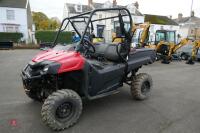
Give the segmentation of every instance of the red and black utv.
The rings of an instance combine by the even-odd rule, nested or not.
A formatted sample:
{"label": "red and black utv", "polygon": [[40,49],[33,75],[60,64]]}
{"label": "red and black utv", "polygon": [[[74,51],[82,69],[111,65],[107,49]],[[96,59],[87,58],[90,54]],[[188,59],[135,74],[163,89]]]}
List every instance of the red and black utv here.
{"label": "red and black utv", "polygon": [[[71,24],[78,35],[81,38],[78,44],[64,46],[60,45],[48,51],[39,54],[30,61],[22,71],[22,79],[25,91],[28,96],[34,100],[40,101],[44,101],[41,112],[42,119],[44,123],[54,130],[63,130],[75,124],[81,115],[82,109],[82,99],[85,98],[89,100],[92,100],[116,93],[120,87],[122,87],[124,83],[130,85],[131,93],[134,99],[141,100],[145,99],[149,96],[152,85],[152,80],[150,75],[144,73],[136,74],[140,68],[144,65],[150,64],[154,62],[156,57],[156,54],[154,50],[145,48],[135,49],[131,47],[132,37],[132,20],[130,12],[125,8],[111,8],[107,9],[98,9],[75,16],[64,19],[62,23],[56,38],[54,44],[57,45],[57,41],[61,32],[66,30],[67,25]],[[108,20],[117,20],[121,34],[116,38],[121,38],[122,42],[117,43],[107,42],[94,42],[91,40],[99,37],[95,35],[95,33],[93,24]],[[87,17],[86,25],[83,32],[81,34],[77,29],[73,22],[78,19],[86,19]],[[110,12],[115,15],[98,19],[94,16],[101,12]],[[93,33],[92,37],[89,36]],[[126,26],[124,25],[126,20]]]}

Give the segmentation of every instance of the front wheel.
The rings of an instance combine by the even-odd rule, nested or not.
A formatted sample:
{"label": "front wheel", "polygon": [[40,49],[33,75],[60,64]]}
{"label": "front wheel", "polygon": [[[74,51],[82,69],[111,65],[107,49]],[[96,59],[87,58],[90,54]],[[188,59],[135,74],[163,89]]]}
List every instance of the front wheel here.
{"label": "front wheel", "polygon": [[152,80],[151,76],[145,73],[141,73],[137,75],[136,75],[133,79],[131,87],[131,93],[134,99],[139,100],[143,100],[149,97],[151,89],[152,89]]}
{"label": "front wheel", "polygon": [[65,89],[63,90],[59,90],[56,92],[55,92],[46,99],[42,107],[41,113],[43,122],[52,129],[57,131],[66,129],[75,124],[78,120],[82,112],[82,101],[80,97],[76,92],[72,90]]}

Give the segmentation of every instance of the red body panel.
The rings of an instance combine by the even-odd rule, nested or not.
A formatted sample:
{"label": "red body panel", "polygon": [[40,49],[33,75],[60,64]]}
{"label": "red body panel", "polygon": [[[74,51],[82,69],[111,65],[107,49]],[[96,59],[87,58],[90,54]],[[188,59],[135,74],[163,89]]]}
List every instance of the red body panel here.
{"label": "red body panel", "polygon": [[45,60],[53,61],[61,64],[60,69],[59,67],[58,73],[68,72],[70,71],[79,70],[83,69],[85,60],[83,56],[79,53],[74,51],[58,51],[51,50],[44,52],[40,53],[35,57],[31,60],[34,62],[39,62]]}

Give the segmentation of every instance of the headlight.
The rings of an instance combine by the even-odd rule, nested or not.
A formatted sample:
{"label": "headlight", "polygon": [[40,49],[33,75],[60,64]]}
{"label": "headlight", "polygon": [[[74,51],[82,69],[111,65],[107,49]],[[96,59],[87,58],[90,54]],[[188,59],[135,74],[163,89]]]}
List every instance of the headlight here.
{"label": "headlight", "polygon": [[46,67],[42,70],[45,72],[47,72],[49,68],[47,67]]}

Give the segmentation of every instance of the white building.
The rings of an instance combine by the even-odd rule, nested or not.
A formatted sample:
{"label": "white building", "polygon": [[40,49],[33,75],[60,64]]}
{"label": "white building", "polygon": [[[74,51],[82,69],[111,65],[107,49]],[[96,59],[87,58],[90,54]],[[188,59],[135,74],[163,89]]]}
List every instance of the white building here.
{"label": "white building", "polygon": [[30,42],[33,36],[32,29],[32,20],[31,11],[30,7],[29,0],[0,0],[0,32],[18,32],[23,33],[23,40],[27,41],[25,42]]}
{"label": "white building", "polygon": [[180,28],[179,33],[180,31],[180,36],[183,38],[187,38],[200,39],[200,18],[195,16],[195,12],[193,11],[192,11],[190,16],[188,17],[183,17],[183,14],[181,13],[178,14],[178,18],[174,19],[174,21],[175,21],[179,24]]}
{"label": "white building", "polygon": [[[94,9],[103,8],[122,7],[128,8],[131,13],[132,17],[134,23],[144,23],[144,16],[139,12],[138,7],[139,6],[138,3],[132,3],[126,6],[122,6],[118,5],[117,4],[116,0],[113,0],[113,2],[107,1],[104,3],[96,3],[92,1],[94,0],[88,0],[88,4],[87,5],[77,4],[65,3],[64,8],[63,16],[64,18],[69,17],[80,14],[84,12],[90,11]],[[107,19],[109,20],[104,20],[94,23],[94,32],[97,36],[101,31],[103,27],[104,31],[103,29],[104,33],[103,33],[106,40],[111,41],[112,37],[112,32],[114,32],[115,27],[118,26],[118,19],[117,21],[114,19]],[[107,17],[117,16],[118,14],[118,12],[110,12],[106,11],[108,12],[97,12],[95,16],[94,15],[95,19],[99,19]],[[78,27],[82,27],[82,30],[81,28],[78,30],[82,32],[84,30],[84,26],[83,25],[79,25]],[[71,31],[72,29],[72,27],[68,27],[68,29],[66,30]],[[123,21],[126,22],[126,20]]]}
{"label": "white building", "polygon": [[[175,31],[176,33],[176,39],[179,39],[177,37],[179,33],[179,28],[180,28],[178,24],[173,20],[170,18],[166,16],[154,15],[146,14],[144,15],[145,17],[145,22],[149,22],[151,25],[149,30],[150,34],[149,37],[149,41],[154,42],[155,40],[155,35],[157,30],[164,30]],[[178,40],[176,40],[177,43]]]}

